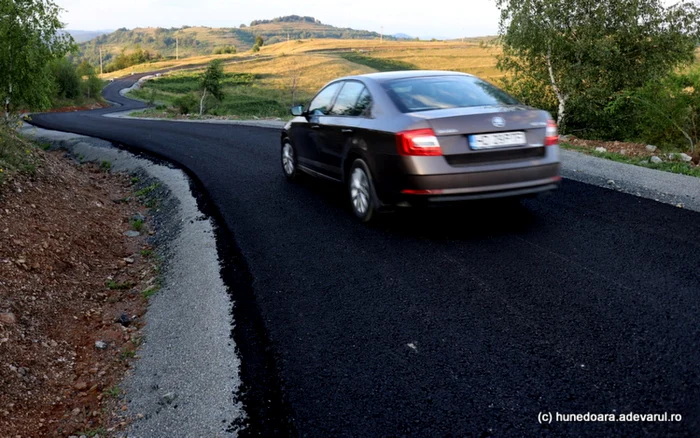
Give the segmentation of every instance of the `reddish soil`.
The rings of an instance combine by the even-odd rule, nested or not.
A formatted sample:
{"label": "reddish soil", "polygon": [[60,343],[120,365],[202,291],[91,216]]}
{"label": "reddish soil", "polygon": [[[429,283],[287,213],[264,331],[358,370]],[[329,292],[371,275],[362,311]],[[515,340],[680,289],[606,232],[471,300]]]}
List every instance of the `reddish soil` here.
{"label": "reddish soil", "polygon": [[[15,176],[0,187],[0,359],[0,437],[63,437],[80,432],[94,431],[118,425],[120,408],[114,389],[120,382],[140,341],[139,329],[147,303],[140,292],[156,281],[154,264],[139,251],[148,248],[144,237],[128,238],[122,234],[129,229],[129,217],[144,209],[134,201],[122,202],[132,191],[128,176],[102,172],[95,165],[78,165],[58,152],[46,153],[37,150],[39,165],[35,176]],[[98,349],[95,344],[97,340],[106,342],[106,348]],[[126,285],[123,289],[116,289],[115,284]]]}
{"label": "reddish soil", "polygon": [[[588,140],[580,139],[573,136],[567,136],[565,142],[574,146],[582,147],[591,151],[598,147],[603,147],[609,152],[635,157],[644,158],[649,158],[655,155],[660,157],[667,161],[668,154],[665,153],[658,149],[654,151],[650,151],[646,149],[646,144],[612,141]],[[696,151],[693,155],[689,152],[685,152],[693,158],[691,163],[695,165],[700,165],[700,151]]]}

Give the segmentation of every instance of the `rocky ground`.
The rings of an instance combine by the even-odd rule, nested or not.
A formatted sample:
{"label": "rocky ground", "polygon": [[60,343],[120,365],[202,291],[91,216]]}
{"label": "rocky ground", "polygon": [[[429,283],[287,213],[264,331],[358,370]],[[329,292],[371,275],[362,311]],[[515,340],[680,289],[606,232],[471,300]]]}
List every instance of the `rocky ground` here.
{"label": "rocky ground", "polygon": [[561,141],[578,149],[586,152],[595,153],[612,153],[636,158],[645,159],[651,163],[672,162],[685,162],[692,166],[700,166],[700,151],[690,152],[664,152],[656,146],[639,143],[612,141],[588,140],[580,139],[574,136],[562,136]]}
{"label": "rocky ground", "polygon": [[64,156],[64,152],[44,152],[36,150],[38,166],[33,175],[16,175],[0,186],[0,359],[0,437],[44,437],[104,434],[120,424],[119,383],[129,366],[141,341],[140,330],[148,296],[157,286],[157,271],[147,239],[148,233],[144,207],[136,200],[134,182],[128,175],[108,173],[109,165],[80,164]]}

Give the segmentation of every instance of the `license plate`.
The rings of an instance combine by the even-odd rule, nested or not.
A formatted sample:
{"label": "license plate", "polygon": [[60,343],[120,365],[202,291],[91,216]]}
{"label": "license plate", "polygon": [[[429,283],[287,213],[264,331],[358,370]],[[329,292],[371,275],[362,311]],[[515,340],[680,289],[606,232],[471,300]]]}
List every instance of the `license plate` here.
{"label": "license plate", "polygon": [[475,150],[496,148],[525,145],[527,144],[525,132],[520,131],[518,132],[509,132],[488,134],[474,135],[469,136],[469,142],[470,148]]}

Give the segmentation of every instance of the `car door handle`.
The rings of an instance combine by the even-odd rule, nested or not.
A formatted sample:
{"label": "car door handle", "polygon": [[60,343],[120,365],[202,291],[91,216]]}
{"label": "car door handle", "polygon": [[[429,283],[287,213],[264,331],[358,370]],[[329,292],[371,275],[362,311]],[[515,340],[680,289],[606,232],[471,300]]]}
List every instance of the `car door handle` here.
{"label": "car door handle", "polygon": [[320,125],[311,125],[311,129],[319,129],[320,127]]}
{"label": "car door handle", "polygon": [[351,133],[354,131],[351,129],[342,129],[341,132],[344,133]]}

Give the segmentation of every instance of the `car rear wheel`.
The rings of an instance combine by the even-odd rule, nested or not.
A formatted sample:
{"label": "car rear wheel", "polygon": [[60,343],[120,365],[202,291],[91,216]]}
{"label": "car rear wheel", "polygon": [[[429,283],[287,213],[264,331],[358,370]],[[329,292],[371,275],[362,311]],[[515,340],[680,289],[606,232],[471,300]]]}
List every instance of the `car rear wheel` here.
{"label": "car rear wheel", "polygon": [[285,176],[289,181],[294,181],[299,179],[299,171],[297,167],[297,156],[296,152],[294,148],[289,140],[284,140],[281,150],[281,159],[282,169]]}
{"label": "car rear wheel", "polygon": [[356,159],[352,165],[348,177],[348,186],[352,210],[356,217],[363,222],[369,222],[372,218],[376,216],[378,201],[369,169],[365,162],[361,159]]}

